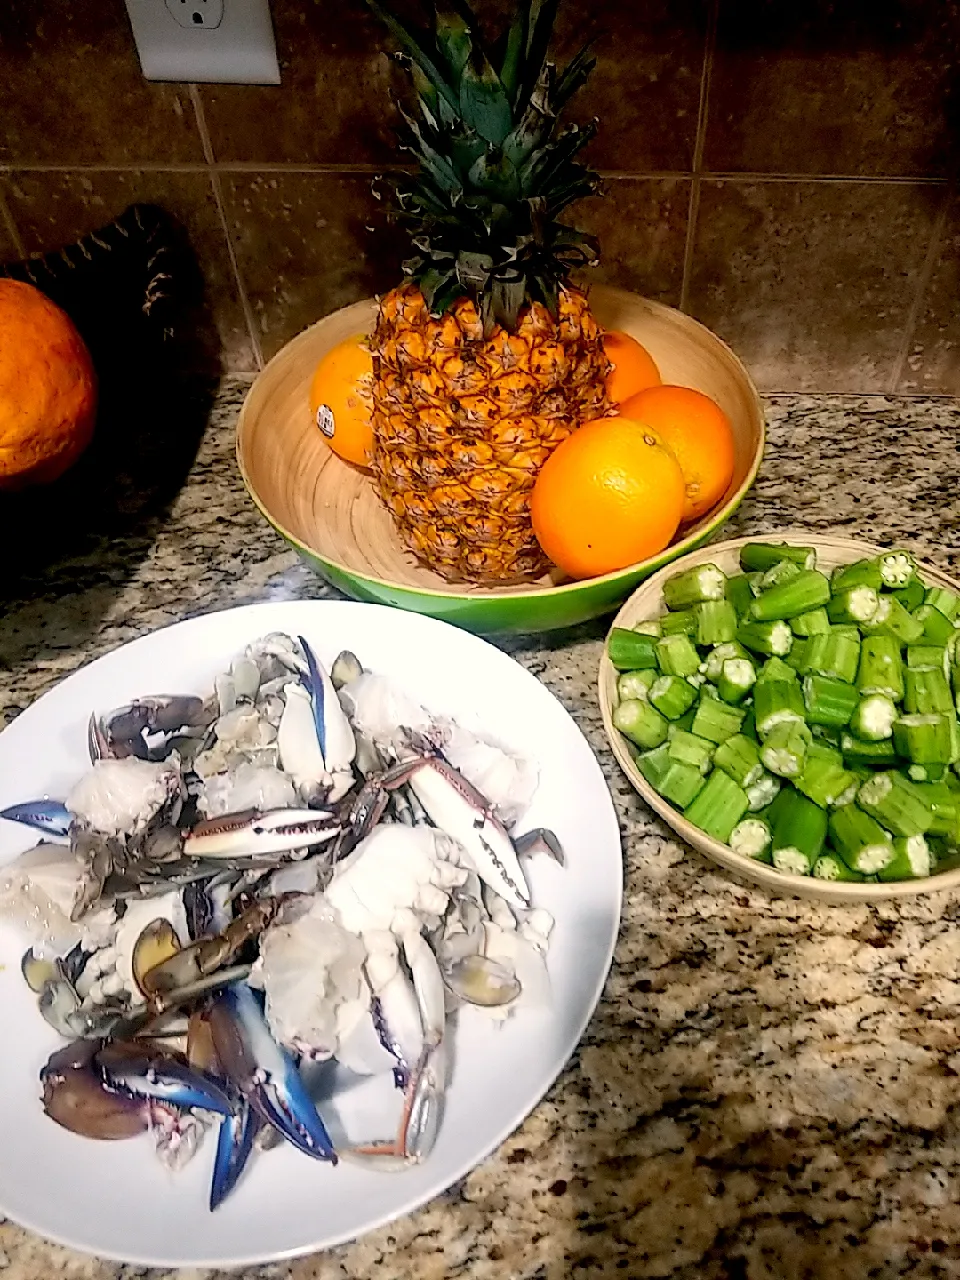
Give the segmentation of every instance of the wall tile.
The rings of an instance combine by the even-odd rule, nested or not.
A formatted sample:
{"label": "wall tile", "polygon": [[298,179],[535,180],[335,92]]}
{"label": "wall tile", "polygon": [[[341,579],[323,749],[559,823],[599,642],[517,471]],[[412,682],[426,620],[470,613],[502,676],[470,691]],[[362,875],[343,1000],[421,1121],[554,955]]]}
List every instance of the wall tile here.
{"label": "wall tile", "polygon": [[123,0],[34,0],[0,5],[0,162],[29,164],[38,162],[99,164],[150,162],[199,162],[204,159],[193,110],[185,85],[149,83],[143,79]]}
{"label": "wall tile", "polygon": [[722,0],[710,94],[705,168],[716,171],[942,176],[957,157],[960,99],[960,8],[955,0],[809,0],[801,6],[778,0]]}
{"label": "wall tile", "polygon": [[585,201],[571,210],[568,221],[596,236],[600,243],[600,263],[584,275],[585,279],[617,285],[673,306],[680,304],[690,189],[690,181],[685,179],[624,179],[608,179],[603,197]]}
{"label": "wall tile", "polygon": [[[385,54],[397,46],[360,0],[273,0],[272,8],[283,82],[279,87],[202,85],[201,93],[215,156],[220,162],[378,164],[403,162],[396,143],[397,113],[391,98],[408,99],[407,77]],[[600,133],[588,152],[592,163],[602,168],[636,171],[685,170],[692,164],[706,28],[706,0],[650,0],[639,17],[633,0],[597,0],[588,11],[574,3],[562,4],[556,32],[558,61],[563,62],[587,39],[596,38],[597,69],[571,110],[571,119],[601,118]],[[477,4],[489,36],[503,27],[514,7],[499,0]]]}
{"label": "wall tile", "polygon": [[80,172],[12,172],[8,180],[8,205],[28,253],[45,252],[69,243],[115,218],[132,202],[158,203],[182,223],[202,269],[205,293],[190,318],[197,366],[216,364],[222,348],[224,368],[229,371],[251,371],[257,366],[239,298],[222,224],[213,195],[210,176],[201,172],[104,172],[87,170]]}
{"label": "wall tile", "polygon": [[392,286],[401,278],[400,264],[408,249],[404,237],[386,224],[383,207],[373,198],[369,177],[290,173],[223,174],[224,204],[241,271],[254,312],[265,359],[273,355],[284,343],[310,323],[340,307]]}
{"label": "wall tile", "polygon": [[955,197],[950,202],[944,234],[921,314],[898,389],[906,393],[945,394],[960,396],[960,199]]}
{"label": "wall tile", "polygon": [[940,188],[909,184],[703,181],[701,190],[688,309],[734,347],[763,391],[879,392],[888,390],[939,204]]}

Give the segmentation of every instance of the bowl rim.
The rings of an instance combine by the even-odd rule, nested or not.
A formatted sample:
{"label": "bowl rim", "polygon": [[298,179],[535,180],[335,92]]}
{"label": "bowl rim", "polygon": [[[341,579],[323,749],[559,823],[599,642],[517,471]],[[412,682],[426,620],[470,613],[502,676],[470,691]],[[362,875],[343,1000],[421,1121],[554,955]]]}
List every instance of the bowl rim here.
{"label": "bowl rim", "polygon": [[[795,525],[717,542],[665,567],[644,581],[624,602],[608,628],[599,665],[596,688],[605,733],[616,760],[643,802],[665,821],[681,844],[718,864],[735,877],[770,891],[771,896],[801,898],[837,905],[874,902],[947,892],[960,886],[960,866],[927,878],[873,884],[815,880],[812,876],[791,875],[737,853],[727,845],[693,827],[674,806],[657,793],[638,770],[612,721],[612,709],[608,700],[609,683],[617,674],[608,656],[609,631],[619,626],[639,593],[656,591],[662,600],[662,586],[667,576],[682,572],[693,563],[707,563],[701,555],[738,550],[747,543],[759,541],[784,542],[820,550],[849,551],[852,559],[879,554],[890,549],[864,540],[809,532]],[[917,566],[924,579],[960,592],[960,584],[940,570],[917,558]],[[696,844],[677,826],[678,821],[697,835]]]}
{"label": "bowl rim", "polygon": [[[647,577],[686,554],[694,551],[737,511],[755,481],[764,457],[767,440],[766,421],[763,403],[756,385],[742,361],[722,338],[688,314],[665,304],[613,286],[598,286],[601,291],[641,298],[653,311],[680,317],[716,343],[733,363],[748,392],[756,417],[759,436],[754,455],[741,483],[724,503],[714,508],[703,525],[699,524],[678,542],[670,544],[655,556],[603,575],[561,583],[555,586],[540,586],[484,589],[480,592],[451,590],[403,583],[351,568],[310,547],[269,513],[258,493],[244,463],[242,449],[242,436],[250,402],[270,367],[288,355],[292,347],[307,341],[314,329],[330,317],[322,317],[304,329],[282,347],[267,363],[254,380],[244,398],[235,426],[235,457],[244,487],[267,522],[302,554],[358,582],[430,599],[475,601],[549,598],[561,599],[592,587],[602,588],[639,573]],[[377,298],[366,298],[340,310],[360,309],[376,302]]]}

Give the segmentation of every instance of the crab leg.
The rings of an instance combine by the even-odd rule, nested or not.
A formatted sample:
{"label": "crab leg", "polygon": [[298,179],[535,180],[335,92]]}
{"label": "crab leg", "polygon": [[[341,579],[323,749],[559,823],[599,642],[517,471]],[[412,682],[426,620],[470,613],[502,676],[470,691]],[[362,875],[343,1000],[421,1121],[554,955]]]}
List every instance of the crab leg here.
{"label": "crab leg", "polygon": [[313,1158],[337,1163],[337,1155],[322,1120],[304,1087],[294,1062],[271,1036],[258,1001],[248,986],[241,985],[224,992],[208,1013],[208,1017],[218,1060],[226,1075],[262,1120],[277,1129],[292,1145]]}
{"label": "crab leg", "polygon": [[44,798],[9,806],[0,811],[0,818],[20,823],[31,827],[49,836],[68,837],[73,816],[63,803],[47,798]]}

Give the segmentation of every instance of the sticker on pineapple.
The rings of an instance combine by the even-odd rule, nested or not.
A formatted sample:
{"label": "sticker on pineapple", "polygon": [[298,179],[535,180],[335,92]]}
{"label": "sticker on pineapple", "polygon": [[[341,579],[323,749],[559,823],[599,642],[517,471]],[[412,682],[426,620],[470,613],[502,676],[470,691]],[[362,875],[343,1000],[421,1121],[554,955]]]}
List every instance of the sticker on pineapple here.
{"label": "sticker on pineapple", "polygon": [[317,409],[316,422],[319,429],[324,436],[329,439],[333,438],[335,431],[335,423],[334,414],[330,406],[324,404],[320,404]]}

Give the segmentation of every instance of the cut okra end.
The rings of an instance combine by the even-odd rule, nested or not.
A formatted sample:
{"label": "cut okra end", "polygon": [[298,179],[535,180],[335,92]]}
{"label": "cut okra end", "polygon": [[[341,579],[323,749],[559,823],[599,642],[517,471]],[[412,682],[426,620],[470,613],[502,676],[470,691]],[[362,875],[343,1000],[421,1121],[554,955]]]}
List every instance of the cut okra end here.
{"label": "cut okra end", "polygon": [[703,564],[674,575],[665,582],[663,588],[664,600],[670,610],[682,609],[705,602],[724,600],[726,588],[726,574],[714,564]]}

